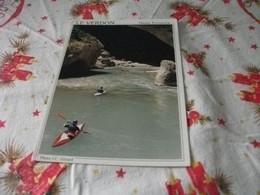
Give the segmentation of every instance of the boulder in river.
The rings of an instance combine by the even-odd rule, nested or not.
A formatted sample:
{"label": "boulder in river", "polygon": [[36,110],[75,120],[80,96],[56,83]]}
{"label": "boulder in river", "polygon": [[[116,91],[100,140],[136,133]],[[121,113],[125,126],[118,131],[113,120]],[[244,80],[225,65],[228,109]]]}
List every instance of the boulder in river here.
{"label": "boulder in river", "polygon": [[172,86],[177,86],[176,75],[175,67],[175,63],[173,61],[167,60],[162,60],[160,64],[160,67],[155,78],[155,84],[159,86],[167,85]]}

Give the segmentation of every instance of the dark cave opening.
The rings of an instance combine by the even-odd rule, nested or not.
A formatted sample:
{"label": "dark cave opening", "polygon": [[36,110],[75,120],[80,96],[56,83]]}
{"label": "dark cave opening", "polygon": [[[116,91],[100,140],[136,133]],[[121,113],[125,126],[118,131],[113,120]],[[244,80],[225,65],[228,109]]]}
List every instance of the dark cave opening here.
{"label": "dark cave opening", "polygon": [[[105,26],[100,26],[92,25],[90,26],[79,26],[81,30],[95,37],[104,45],[104,49],[110,52],[113,57],[114,55],[116,59],[124,59],[128,61],[143,63],[148,64],[155,66],[160,66],[160,62],[165,59],[174,61],[174,49],[169,45],[165,43],[156,37],[152,34],[144,30],[138,28],[125,25]],[[169,31],[171,31],[171,26],[164,26],[162,27],[169,27]],[[163,25],[158,25],[154,28],[161,27]]]}

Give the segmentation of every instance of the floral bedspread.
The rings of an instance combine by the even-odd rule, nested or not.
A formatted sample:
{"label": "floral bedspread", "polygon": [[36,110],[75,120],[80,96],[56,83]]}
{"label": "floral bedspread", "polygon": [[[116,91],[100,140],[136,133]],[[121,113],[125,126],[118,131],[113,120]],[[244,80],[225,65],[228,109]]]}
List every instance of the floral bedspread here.
{"label": "floral bedspread", "polygon": [[[215,195],[221,194],[250,195],[260,195],[260,190],[260,56],[260,0],[194,0],[186,1],[164,0],[96,0],[91,1],[55,0],[34,1],[30,0],[0,0],[0,52],[1,56],[0,73],[0,188],[1,194],[31,194],[35,195],[50,194],[115,195]],[[62,50],[69,35],[70,22],[74,19],[82,20],[91,19],[153,19],[168,19],[175,18],[179,21],[186,96],[186,103],[192,161],[191,167],[179,168],[151,168],[83,165],[56,163],[42,163],[32,160],[32,154],[43,118],[48,100],[48,90],[58,72],[59,66],[62,59]]]}

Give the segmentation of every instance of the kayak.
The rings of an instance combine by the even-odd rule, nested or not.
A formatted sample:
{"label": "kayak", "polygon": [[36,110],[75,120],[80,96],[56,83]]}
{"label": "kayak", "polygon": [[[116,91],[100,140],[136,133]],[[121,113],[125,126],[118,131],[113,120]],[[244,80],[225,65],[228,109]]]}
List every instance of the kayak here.
{"label": "kayak", "polygon": [[60,146],[69,142],[80,134],[83,130],[85,123],[77,125],[80,130],[78,130],[73,134],[67,131],[65,131],[58,136],[54,141],[52,145],[52,147],[55,147]]}
{"label": "kayak", "polygon": [[95,96],[99,96],[107,92],[105,90],[103,93],[97,92],[93,95]]}

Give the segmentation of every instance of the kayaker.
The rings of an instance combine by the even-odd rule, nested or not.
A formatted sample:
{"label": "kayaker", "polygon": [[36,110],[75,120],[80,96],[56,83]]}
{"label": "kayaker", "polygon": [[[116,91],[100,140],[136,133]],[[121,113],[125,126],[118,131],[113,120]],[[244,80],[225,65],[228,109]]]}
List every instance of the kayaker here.
{"label": "kayaker", "polygon": [[77,125],[78,121],[76,120],[71,121],[73,122],[67,121],[65,125],[64,123],[64,127],[67,127],[70,134],[71,132],[74,136],[74,133],[78,130],[80,130]]}
{"label": "kayaker", "polygon": [[97,90],[98,93],[104,93],[103,87],[101,85],[100,89]]}

